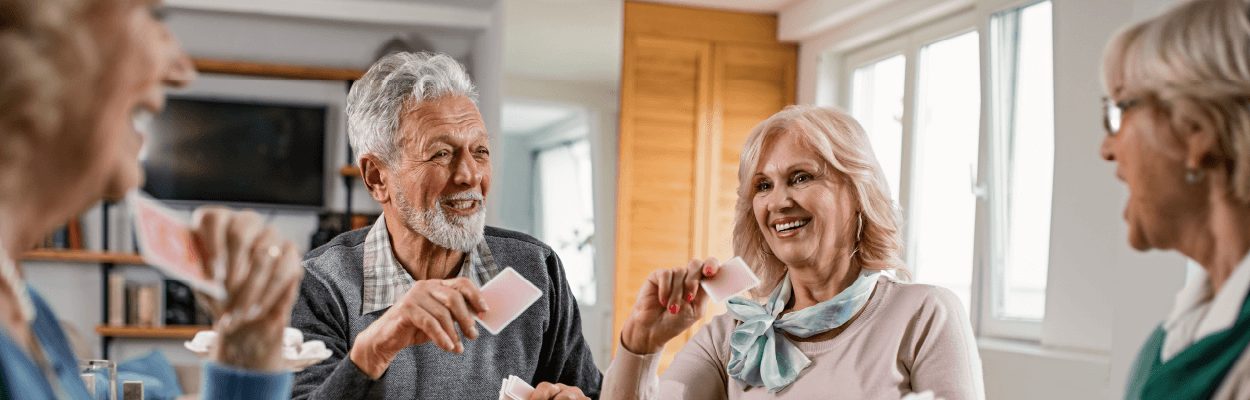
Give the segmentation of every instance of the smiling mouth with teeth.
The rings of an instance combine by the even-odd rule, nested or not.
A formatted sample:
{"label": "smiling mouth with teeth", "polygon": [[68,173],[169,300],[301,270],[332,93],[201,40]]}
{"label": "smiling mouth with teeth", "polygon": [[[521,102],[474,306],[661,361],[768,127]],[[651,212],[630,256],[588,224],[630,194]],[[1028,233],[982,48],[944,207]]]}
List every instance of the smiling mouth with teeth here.
{"label": "smiling mouth with teeth", "polygon": [[773,225],[775,230],[780,233],[790,231],[802,227],[806,225],[810,222],[810,219],[805,219],[786,223],[778,224]]}
{"label": "smiling mouth with teeth", "polygon": [[449,201],[444,204],[452,209],[461,210],[466,210],[472,208],[476,204],[476,200],[461,200],[457,201]]}

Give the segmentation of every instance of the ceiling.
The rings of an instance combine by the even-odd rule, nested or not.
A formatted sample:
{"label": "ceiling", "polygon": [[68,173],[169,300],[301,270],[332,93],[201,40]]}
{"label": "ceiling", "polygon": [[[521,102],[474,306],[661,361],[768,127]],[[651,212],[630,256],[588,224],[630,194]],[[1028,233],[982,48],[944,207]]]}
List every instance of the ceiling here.
{"label": "ceiling", "polygon": [[776,13],[789,4],[797,1],[795,0],[642,0],[647,2],[696,7],[710,8],[735,11],[766,13]]}

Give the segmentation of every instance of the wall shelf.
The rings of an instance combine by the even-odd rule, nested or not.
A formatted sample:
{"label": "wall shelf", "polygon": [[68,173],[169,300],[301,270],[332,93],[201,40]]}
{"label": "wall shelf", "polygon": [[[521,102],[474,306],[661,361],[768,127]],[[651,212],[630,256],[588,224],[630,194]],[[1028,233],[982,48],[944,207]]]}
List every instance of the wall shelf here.
{"label": "wall shelf", "polygon": [[42,249],[27,252],[22,254],[21,260],[26,261],[42,261],[59,262],[82,263],[108,263],[128,265],[147,265],[138,254],[129,253],[100,251],[72,250],[56,250]]}
{"label": "wall shelf", "polygon": [[264,63],[248,62],[201,58],[196,58],[192,61],[199,73],[215,73],[256,77],[313,80],[351,81],[358,80],[366,71],[346,68],[333,68]]}
{"label": "wall shelf", "polygon": [[343,177],[356,178],[360,176],[360,170],[357,166],[348,165],[340,168],[339,172]]}
{"label": "wall shelf", "polygon": [[168,339],[179,339],[188,340],[194,337],[197,332],[207,330],[211,330],[212,326],[202,325],[182,325],[159,327],[119,326],[99,325],[95,328],[95,332],[102,337],[123,338]]}

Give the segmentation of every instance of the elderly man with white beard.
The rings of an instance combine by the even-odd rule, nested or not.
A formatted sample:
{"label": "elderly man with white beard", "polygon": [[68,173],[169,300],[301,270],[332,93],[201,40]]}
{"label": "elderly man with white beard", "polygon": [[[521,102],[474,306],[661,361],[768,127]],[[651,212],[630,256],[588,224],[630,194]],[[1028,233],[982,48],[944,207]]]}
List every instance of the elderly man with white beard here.
{"label": "elderly man with white beard", "polygon": [[[334,356],[295,375],[294,399],[492,399],[498,396],[501,380],[512,374],[537,386],[533,399],[568,399],[597,398],[602,377],[581,334],[579,313],[557,256],[550,247],[525,234],[485,226],[484,201],[491,183],[489,137],[474,101],[474,88],[462,67],[447,55],[396,53],[379,60],[350,90],[347,109],[350,143],[357,155],[365,188],[384,210],[373,226],[349,232],[310,252],[304,263],[306,270],[291,322],[310,339],[323,340]],[[473,316],[491,306],[481,300],[478,288],[508,266],[542,290],[542,297],[497,335],[477,329]]]}

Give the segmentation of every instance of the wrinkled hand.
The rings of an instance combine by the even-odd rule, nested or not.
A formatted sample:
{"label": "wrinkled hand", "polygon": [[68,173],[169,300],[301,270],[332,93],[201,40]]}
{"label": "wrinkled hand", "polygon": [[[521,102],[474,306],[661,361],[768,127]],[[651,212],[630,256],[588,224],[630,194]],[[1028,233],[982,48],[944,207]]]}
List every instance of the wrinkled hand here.
{"label": "wrinkled hand", "polygon": [[463,353],[463,346],[456,325],[470,339],[475,339],[479,336],[475,323],[474,316],[488,309],[477,287],[465,277],[446,280],[429,279],[417,281],[407,293],[378,319],[358,335],[349,356],[355,365],[371,378],[377,379],[383,374],[399,351],[406,347],[431,341],[446,352]]}
{"label": "wrinkled hand", "polygon": [[272,227],[265,225],[261,216],[252,211],[234,211],[220,207],[200,207],[193,215],[192,228],[203,250],[206,269],[214,279],[223,280],[227,298],[221,300],[199,299],[215,317],[214,328],[220,337],[211,357],[222,364],[246,370],[273,372],[283,370],[283,329],[288,326],[292,308],[304,271],[301,265],[301,255],[293,243],[280,237]]}
{"label": "wrinkled hand", "polygon": [[540,382],[527,400],[590,400],[579,388],[558,383]]}
{"label": "wrinkled hand", "polygon": [[640,291],[631,315],[623,326],[621,339],[623,347],[636,354],[649,354],[657,352],[671,339],[687,329],[702,317],[706,302],[706,297],[699,285],[703,278],[714,276],[719,269],[719,263],[714,257],[703,260],[691,260],[687,267],[656,270],[650,274]]}

